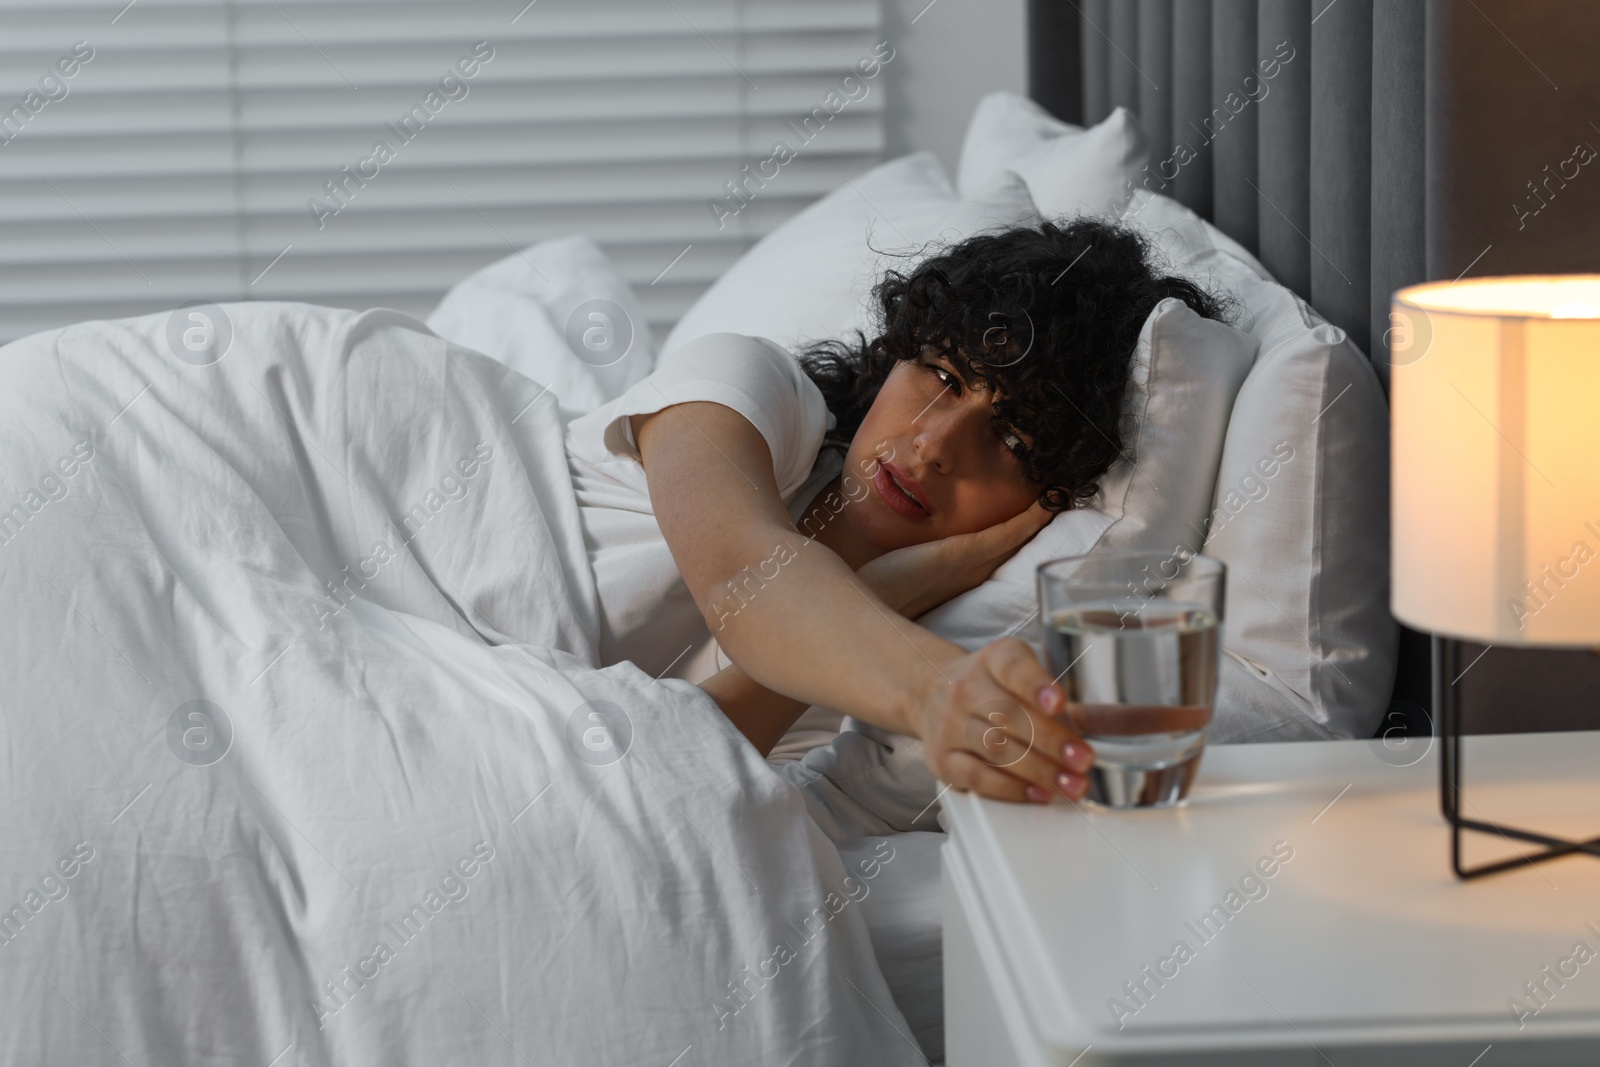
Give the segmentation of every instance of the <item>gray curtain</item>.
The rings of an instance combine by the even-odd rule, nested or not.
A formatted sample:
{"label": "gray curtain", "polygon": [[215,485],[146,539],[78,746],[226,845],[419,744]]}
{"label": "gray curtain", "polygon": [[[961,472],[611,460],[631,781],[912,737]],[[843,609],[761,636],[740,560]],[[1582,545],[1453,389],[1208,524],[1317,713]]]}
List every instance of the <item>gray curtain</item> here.
{"label": "gray curtain", "polygon": [[1361,350],[1370,352],[1371,293],[1372,96],[1374,12],[1373,0],[1339,0],[1310,25],[1310,111],[1307,129],[1315,132],[1309,143],[1308,245],[1310,249],[1310,292],[1319,311],[1344,327]]}
{"label": "gray curtain", "polygon": [[1109,39],[1107,33],[1109,0],[1080,0],[1080,16],[1083,24],[1080,29],[1080,63],[1083,80],[1083,102],[1084,116],[1099,116],[1089,121],[1097,122],[1112,110],[1109,100],[1110,83],[1109,66]]}
{"label": "gray curtain", "polygon": [[[1097,122],[1119,105],[1137,113],[1150,142],[1152,185],[1192,208],[1252,251],[1281,282],[1303,296],[1373,357],[1386,384],[1388,301],[1393,289],[1425,279],[1424,153],[1426,8],[1420,0],[1088,0],[1081,5],[1080,51],[1084,81],[1084,122]],[[1193,158],[1179,167],[1170,162],[1181,148]]]}
{"label": "gray curtain", "polygon": [[1211,96],[1212,44],[1212,6],[1210,0],[1181,0],[1172,8],[1172,37],[1184,46],[1172,49],[1173,137],[1195,138],[1189,142],[1198,153],[1197,158],[1179,171],[1173,181],[1173,197],[1202,216],[1209,217],[1213,214],[1213,168],[1210,143],[1199,144],[1208,114],[1204,104]]}
{"label": "gray curtain", "polygon": [[1139,106],[1135,109],[1139,115],[1142,127],[1152,146],[1172,144],[1173,135],[1174,80],[1172,74],[1174,55],[1174,0],[1137,0],[1138,63],[1140,70],[1148,73],[1138,81]]}
{"label": "gray curtain", "polygon": [[1108,0],[1109,12],[1109,44],[1112,54],[1108,56],[1109,72],[1109,100],[1111,109],[1122,105],[1137,113],[1141,106],[1141,78],[1148,80],[1148,76],[1142,74],[1138,64],[1139,49],[1138,26],[1139,5],[1137,0]]}
{"label": "gray curtain", "polygon": [[1186,105],[1185,110],[1198,110],[1204,117],[1200,139],[1211,138],[1208,148],[1213,153],[1214,199],[1214,223],[1253,253],[1259,250],[1258,194],[1252,184],[1258,175],[1259,111],[1255,106],[1242,107],[1235,115],[1227,110],[1228,93],[1238,92],[1239,86],[1230,80],[1254,70],[1257,53],[1257,17],[1255,0],[1212,0],[1211,74],[1209,91],[1198,105]]}
{"label": "gray curtain", "polygon": [[[1310,148],[1312,135],[1310,30],[1312,0],[1259,0],[1257,23],[1257,56],[1287,57],[1259,104],[1259,167],[1253,185],[1258,191],[1259,259],[1282,284],[1317,301],[1311,287]],[[1230,73],[1236,79],[1263,72],[1254,66]]]}
{"label": "gray curtain", "polygon": [[1424,7],[1419,3],[1377,3],[1373,9],[1371,98],[1385,103],[1371,112],[1371,245],[1369,350],[1387,389],[1389,301],[1392,291],[1427,277],[1426,263],[1425,204],[1424,130],[1425,90]]}

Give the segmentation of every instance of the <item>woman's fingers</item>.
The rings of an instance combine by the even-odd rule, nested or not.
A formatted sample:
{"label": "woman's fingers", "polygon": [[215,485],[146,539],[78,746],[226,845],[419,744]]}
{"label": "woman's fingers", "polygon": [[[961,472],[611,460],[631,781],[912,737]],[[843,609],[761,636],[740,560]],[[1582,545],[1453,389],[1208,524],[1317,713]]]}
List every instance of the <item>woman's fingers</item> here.
{"label": "woman's fingers", "polygon": [[1022,541],[1026,541],[1052,522],[1056,513],[1048,510],[1037,499],[1028,509],[1018,515],[1013,521],[1018,522],[1025,533]]}
{"label": "woman's fingers", "polygon": [[1054,518],[1037,500],[1033,505],[1011,518],[971,533],[954,535],[944,539],[947,548],[960,555],[990,560],[1008,558]]}
{"label": "woman's fingers", "polygon": [[1019,803],[1036,799],[1036,795],[1030,795],[1029,783],[996,769],[970,752],[956,751],[950,753],[945,761],[943,777],[955,788],[975,792],[982,796]]}
{"label": "woman's fingers", "polygon": [[[1020,638],[1004,636],[983,647],[981,654],[994,681],[1016,700],[1049,716],[1057,715],[1065,710],[1066,694],[1058,680],[1051,675],[1039,661],[1031,646]],[[1067,726],[1058,724],[1063,731],[1071,732]]]}
{"label": "woman's fingers", "polygon": [[974,536],[987,548],[997,553],[1017,550],[1055,517],[1036,500],[1030,507],[1012,518],[979,531]]}
{"label": "woman's fingers", "polygon": [[1095,752],[1058,713],[1064,710],[1066,693],[1039,662],[1031,647],[1018,638],[1001,638],[968,657],[929,713],[923,736],[930,765],[938,776],[955,786],[1001,800],[1045,802],[1060,794],[1077,801],[1086,794]]}
{"label": "woman's fingers", "polygon": [[971,533],[951,535],[938,541],[897,551],[903,553],[917,552],[916,556],[906,555],[906,561],[915,561],[913,568],[931,572],[931,580],[945,593],[933,603],[941,603],[949,597],[972,588],[988,578],[995,569],[1015,555],[1053,516],[1036,501],[1030,508],[1008,520]]}
{"label": "woman's fingers", "polygon": [[[1040,788],[1047,797],[1059,792],[1074,799],[1080,798],[1088,788],[1086,774],[1093,760],[1084,758],[1088,753],[1079,753],[1069,762],[1063,747],[1078,740],[1069,731],[1064,734],[1055,722],[1018,704],[1008,697],[986,701],[967,722],[963,747],[997,770]],[[1063,736],[1074,738],[1072,742],[1061,740]]]}
{"label": "woman's fingers", "polygon": [[1080,801],[1087,791],[1087,779],[1063,773],[1055,780],[1042,784],[993,767],[981,758],[969,752],[956,751],[948,754],[941,776],[956,788],[974,792],[986,797],[1013,802],[1050,803],[1057,795]]}
{"label": "woman's fingers", "polygon": [[1061,715],[1066,705],[1066,691],[1039,661],[1032,648],[1019,638],[1009,637],[992,642],[982,650],[990,675],[999,686],[1029,712],[1030,725],[1036,746],[1062,762],[1070,770],[1084,774],[1093,763],[1093,750]]}

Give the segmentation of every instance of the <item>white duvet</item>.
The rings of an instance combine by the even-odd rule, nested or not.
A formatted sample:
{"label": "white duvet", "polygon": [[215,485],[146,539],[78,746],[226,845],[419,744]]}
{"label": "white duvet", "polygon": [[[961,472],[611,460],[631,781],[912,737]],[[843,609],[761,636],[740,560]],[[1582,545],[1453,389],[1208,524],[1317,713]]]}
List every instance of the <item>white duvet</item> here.
{"label": "white duvet", "polygon": [[438,338],[405,316],[284,304],[240,304],[66,328],[0,347],[0,789],[0,1062],[8,1064],[644,1064],[660,1066],[922,1062],[874,960],[860,905],[893,853],[842,862],[793,789],[770,771],[697,687],[648,677],[630,664],[593,670],[595,606],[552,397],[540,384]]}

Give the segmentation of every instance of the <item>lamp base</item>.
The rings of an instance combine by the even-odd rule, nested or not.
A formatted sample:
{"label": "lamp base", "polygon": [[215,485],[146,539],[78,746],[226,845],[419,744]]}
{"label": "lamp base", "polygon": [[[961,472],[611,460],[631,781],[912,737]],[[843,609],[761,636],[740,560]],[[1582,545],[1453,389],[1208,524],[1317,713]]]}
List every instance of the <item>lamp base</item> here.
{"label": "lamp base", "polygon": [[[1584,841],[1575,841],[1462,816],[1460,811],[1461,787],[1461,751],[1460,708],[1454,683],[1459,677],[1460,644],[1455,639],[1436,634],[1432,638],[1432,687],[1434,708],[1439,718],[1441,803],[1443,815],[1451,826],[1451,859],[1453,870],[1459,879],[1466,880],[1538,863],[1550,859],[1580,853],[1600,857],[1600,837]],[[1462,867],[1462,830],[1498,835],[1508,840],[1521,841],[1544,846],[1540,851],[1469,868]]]}

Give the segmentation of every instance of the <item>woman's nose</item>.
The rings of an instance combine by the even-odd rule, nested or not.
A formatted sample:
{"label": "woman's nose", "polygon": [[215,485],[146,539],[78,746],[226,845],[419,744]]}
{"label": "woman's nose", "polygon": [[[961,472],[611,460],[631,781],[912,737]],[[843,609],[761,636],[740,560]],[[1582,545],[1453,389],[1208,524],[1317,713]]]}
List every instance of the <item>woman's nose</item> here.
{"label": "woman's nose", "polygon": [[987,425],[987,416],[969,405],[954,405],[940,410],[929,409],[914,421],[913,449],[923,464],[948,474],[974,432]]}

